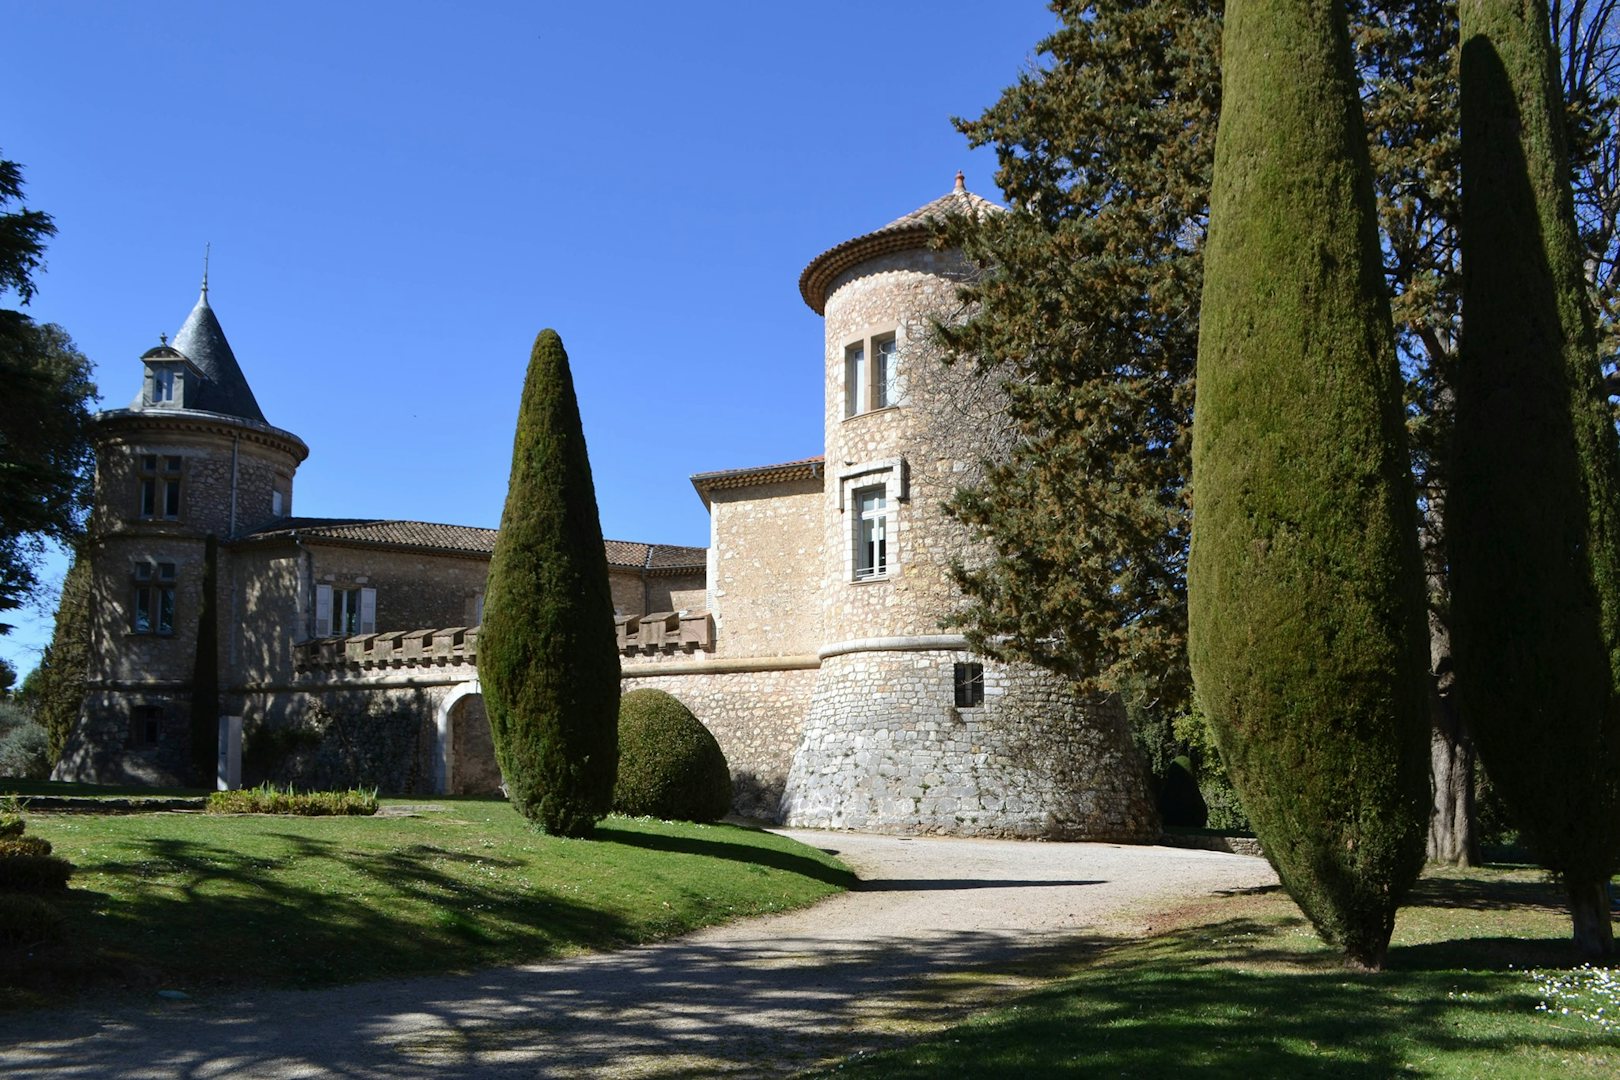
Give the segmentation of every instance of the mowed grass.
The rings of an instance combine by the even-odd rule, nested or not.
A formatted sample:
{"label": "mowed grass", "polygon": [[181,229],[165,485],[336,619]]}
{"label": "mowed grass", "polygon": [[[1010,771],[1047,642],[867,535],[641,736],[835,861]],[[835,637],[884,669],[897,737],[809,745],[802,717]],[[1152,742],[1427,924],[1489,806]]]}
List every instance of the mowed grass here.
{"label": "mowed grass", "polygon": [[849,887],[854,876],[830,855],[772,834],[739,827],[608,818],[591,841],[550,838],[538,832],[502,801],[438,800],[399,816],[309,818],[161,813],[123,815],[28,813],[28,828],[79,868],[62,902],[69,928],[63,940],[0,958],[0,1005],[45,1004],[82,989],[175,989],[194,993],[230,986],[308,987],[521,962],[654,940],[730,919],[799,907]]}
{"label": "mowed grass", "polygon": [[1281,891],[1230,897],[1154,921],[1168,931],[1142,941],[1087,946],[1075,973],[1042,991],[903,1049],[851,1059],[828,1075],[891,1078],[1010,1076],[1207,1077],[1613,1077],[1620,1074],[1620,972],[1581,968],[1568,942],[1569,924],[1556,891],[1533,869],[1439,872],[1422,880],[1412,905],[1401,912],[1387,970],[1378,974],[1353,973],[1322,943]]}

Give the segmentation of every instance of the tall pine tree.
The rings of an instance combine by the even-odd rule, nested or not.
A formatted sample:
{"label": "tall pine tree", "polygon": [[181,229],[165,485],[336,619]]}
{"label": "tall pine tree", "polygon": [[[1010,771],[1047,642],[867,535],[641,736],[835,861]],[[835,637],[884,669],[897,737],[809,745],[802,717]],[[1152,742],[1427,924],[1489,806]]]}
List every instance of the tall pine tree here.
{"label": "tall pine tree", "polygon": [[619,666],[607,565],[592,477],[568,360],[558,334],[545,329],[534,343],[519,410],[509,487],[491,563],[477,660],[497,755],[508,795],[517,808],[550,834],[579,837],[591,836],[595,822],[609,811],[616,774]]}
{"label": "tall pine tree", "polygon": [[1546,7],[1538,0],[1462,0],[1463,238],[1463,341],[1458,374],[1450,540],[1454,643],[1460,694],[1491,776],[1540,862],[1561,877],[1569,894],[1576,944],[1590,955],[1614,951],[1606,884],[1620,863],[1620,451],[1603,391],[1576,230],[1562,112]]}
{"label": "tall pine tree", "polygon": [[1190,656],[1198,692],[1258,838],[1286,888],[1322,934],[1361,966],[1381,967],[1398,905],[1421,867],[1428,808],[1426,633],[1416,524],[1391,319],[1382,279],[1371,171],[1343,7],[1304,0],[1232,0],[1222,38],[1223,111],[1217,143],[1199,344],[1199,395],[1193,450],[1198,507],[1190,558]]}

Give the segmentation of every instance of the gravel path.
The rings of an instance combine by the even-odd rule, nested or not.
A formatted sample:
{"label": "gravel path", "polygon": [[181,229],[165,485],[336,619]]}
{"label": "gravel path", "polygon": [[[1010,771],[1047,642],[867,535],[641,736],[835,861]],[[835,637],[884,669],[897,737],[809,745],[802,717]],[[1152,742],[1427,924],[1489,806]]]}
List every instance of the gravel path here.
{"label": "gravel path", "polygon": [[10,1078],[308,1077],[601,1076],[773,1075],[886,1043],[898,1032],[924,1031],[1021,986],[1108,935],[1139,933],[1157,910],[1214,893],[1276,883],[1265,861],[1210,852],[1108,845],[882,837],[857,834],[784,830],[789,836],[836,853],[861,874],[862,887],[807,910],[715,928],[658,945],[540,965],[303,992],[269,991],[111,1008],[0,1016],[0,1073]]}

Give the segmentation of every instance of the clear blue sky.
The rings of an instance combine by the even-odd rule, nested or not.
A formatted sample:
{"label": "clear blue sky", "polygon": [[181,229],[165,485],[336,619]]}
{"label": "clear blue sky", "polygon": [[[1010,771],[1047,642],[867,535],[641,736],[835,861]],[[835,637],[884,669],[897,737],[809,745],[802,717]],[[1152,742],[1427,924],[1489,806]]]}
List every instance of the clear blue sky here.
{"label": "clear blue sky", "polygon": [[[52,213],[58,227],[30,314],[63,325],[95,363],[104,406],[121,408],[137,394],[141,353],[180,326],[197,295],[205,242],[212,242],[211,301],[266,416],[312,448],[294,483],[297,513],[497,525],[505,493],[514,418],[529,347],[540,328],[557,328],[571,357],[607,537],[704,546],[708,520],[689,474],[800,458],[821,452],[821,324],[796,293],[797,274],[814,255],[946,193],[960,167],[970,189],[996,199],[991,150],[970,151],[949,117],[979,114],[1028,63],[1056,20],[1038,0],[617,3],[85,3],[0,0],[9,86],[0,105],[0,153],[24,166],[29,206]],[[25,673],[50,635],[49,612],[21,613],[0,651]]]}

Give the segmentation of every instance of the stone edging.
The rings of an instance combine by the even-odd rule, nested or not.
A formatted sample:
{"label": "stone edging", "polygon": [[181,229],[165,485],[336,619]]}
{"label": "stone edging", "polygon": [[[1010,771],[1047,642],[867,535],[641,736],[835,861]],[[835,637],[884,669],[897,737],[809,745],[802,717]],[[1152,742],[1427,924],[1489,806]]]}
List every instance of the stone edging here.
{"label": "stone edging", "polygon": [[1213,834],[1183,834],[1163,833],[1158,841],[1158,846],[1216,851],[1264,859],[1264,853],[1258,841],[1254,837],[1232,836]]}

